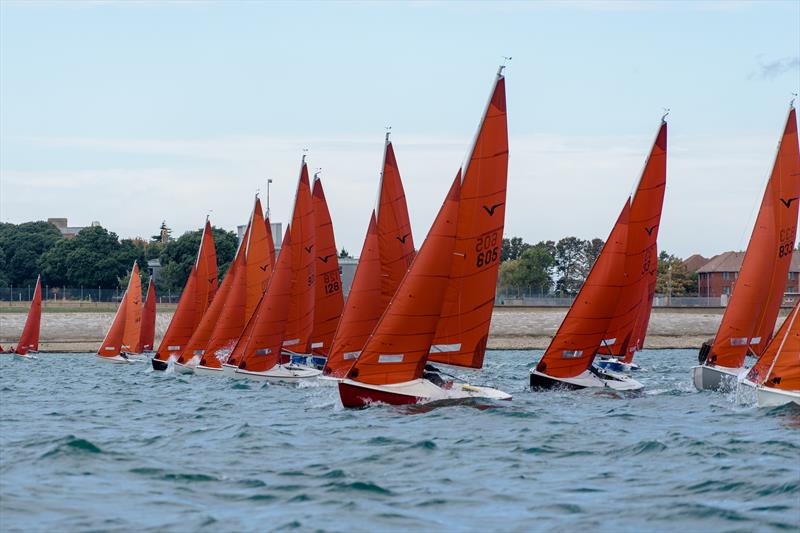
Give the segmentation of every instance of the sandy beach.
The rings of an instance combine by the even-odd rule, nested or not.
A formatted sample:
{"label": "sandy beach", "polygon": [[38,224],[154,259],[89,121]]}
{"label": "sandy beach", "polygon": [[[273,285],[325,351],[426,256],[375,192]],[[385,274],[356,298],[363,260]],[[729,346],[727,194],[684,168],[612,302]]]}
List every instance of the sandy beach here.
{"label": "sandy beach", "polygon": [[[490,349],[545,349],[566,313],[567,308],[495,308],[489,342]],[[41,351],[62,352],[84,352],[97,350],[115,315],[112,311],[90,312],[75,310],[64,312],[53,309],[43,314],[40,347]],[[653,311],[646,343],[646,348],[694,348],[714,335],[722,317],[723,309],[689,309],[657,308]],[[24,312],[0,312],[0,343],[5,347],[14,343],[20,334],[26,317]],[[156,328],[156,343],[160,341],[172,317],[173,309],[157,313]]]}

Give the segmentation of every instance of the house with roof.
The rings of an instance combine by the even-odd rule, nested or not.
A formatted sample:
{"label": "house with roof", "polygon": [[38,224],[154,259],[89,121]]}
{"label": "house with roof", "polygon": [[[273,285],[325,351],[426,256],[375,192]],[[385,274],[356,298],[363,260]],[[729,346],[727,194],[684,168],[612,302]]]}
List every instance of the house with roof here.
{"label": "house with roof", "polygon": [[[713,257],[697,269],[698,277],[698,295],[705,297],[717,297],[731,294],[739,274],[746,252],[726,252]],[[787,279],[785,293],[790,296],[800,294],[800,252],[794,250]]]}

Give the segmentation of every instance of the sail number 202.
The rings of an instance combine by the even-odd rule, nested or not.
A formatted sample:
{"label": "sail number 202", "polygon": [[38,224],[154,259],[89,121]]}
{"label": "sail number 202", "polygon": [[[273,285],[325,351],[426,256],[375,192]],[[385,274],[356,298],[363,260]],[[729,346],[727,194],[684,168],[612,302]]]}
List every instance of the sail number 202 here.
{"label": "sail number 202", "polygon": [[499,253],[498,232],[494,232],[483,235],[477,238],[475,247],[476,257],[476,267],[479,268],[486,266],[498,260],[500,254]]}

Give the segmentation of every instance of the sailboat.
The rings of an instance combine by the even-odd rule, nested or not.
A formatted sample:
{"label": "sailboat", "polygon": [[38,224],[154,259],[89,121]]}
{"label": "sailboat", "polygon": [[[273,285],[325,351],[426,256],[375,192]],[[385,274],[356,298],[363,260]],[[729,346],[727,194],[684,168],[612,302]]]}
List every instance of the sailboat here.
{"label": "sailboat", "polygon": [[207,218],[200,240],[197,256],[191,270],[175,312],[158,349],[152,360],[153,370],[166,370],[170,361],[174,361],[181,354],[214,297],[218,284],[216,253],[213,240],[211,225]]}
{"label": "sailboat", "polygon": [[652,264],[666,181],[667,125],[663,117],[643,172],[633,193],[628,197],[602,250],[557,332],[538,364],[530,372],[530,386],[535,389],[547,389],[557,387],[572,389],[603,387],[625,391],[642,389],[643,385],[625,374],[594,367],[593,362],[599,353],[620,357],[627,355],[633,336],[637,336],[635,346],[643,338],[642,327],[644,309],[652,301],[648,296],[654,268]]}
{"label": "sailboat", "polygon": [[315,254],[316,276],[314,314],[314,323],[311,339],[311,352],[310,365],[321,370],[324,366],[342,314],[344,303],[341,278],[332,222],[319,173],[315,173],[312,189],[312,202],[314,209],[315,231]]}
{"label": "sailboat", "polygon": [[798,316],[800,309],[800,300],[798,300],[778,331],[759,359],[743,378],[739,379],[739,387],[756,391],[756,400],[759,407],[783,405],[792,402],[800,405],[800,320]]}
{"label": "sailboat", "polygon": [[[193,373],[201,362],[211,341],[215,330],[221,320],[222,314],[234,283],[238,268],[245,268],[246,281],[244,286],[245,294],[245,309],[247,305],[249,296],[254,308],[266,286],[266,283],[272,272],[267,240],[271,232],[267,231],[262,214],[260,199],[256,196],[255,203],[245,235],[237,251],[234,261],[208,309],[202,318],[183,351],[175,363],[175,371],[182,373]],[[243,266],[246,256],[251,262]]]}
{"label": "sailboat", "polygon": [[126,364],[138,361],[135,354],[139,344],[141,331],[142,301],[141,280],[139,274],[138,264],[134,261],[130,274],[129,281],[111,325],[96,355],[100,361],[119,364]]}
{"label": "sailboat", "polygon": [[30,352],[38,352],[38,348],[40,332],[42,300],[40,276],[37,276],[36,284],[31,304],[22,333],[16,347],[12,350],[16,359],[25,360],[29,360],[38,359]]}
{"label": "sailboat", "polygon": [[240,363],[239,353],[234,354],[234,349],[257,308],[274,272],[276,262],[271,229],[268,216],[263,218],[265,233],[263,234],[256,228],[253,238],[250,237],[251,230],[261,219],[260,207],[254,210],[243,241],[248,244],[240,251],[242,256],[241,263],[237,268],[236,275],[232,282],[231,290],[206,351],[211,357],[206,355],[197,367],[203,372],[212,374],[222,370],[226,376],[233,376]]}
{"label": "sailboat", "polygon": [[264,381],[295,381],[320,375],[319,370],[291,361],[295,357],[309,356],[314,319],[316,273],[315,262],[315,235],[314,212],[306,162],[303,155],[292,218],[285,235],[274,273],[264,294],[231,355],[231,360],[239,362],[233,377]]}
{"label": "sailboat", "polygon": [[370,215],[370,220],[351,287],[323,372],[325,377],[336,379],[344,378],[374,329],[378,321],[396,292],[413,259],[415,252],[405,195],[392,144],[387,131],[385,138],[382,171],[380,177],[377,205]]}
{"label": "sailboat", "polygon": [[728,390],[734,387],[743,369],[747,354],[760,357],[771,339],[786,286],[786,281],[795,245],[798,219],[798,208],[800,193],[800,156],[795,108],[791,105],[772,170],[738,277],[714,340],[704,343],[699,352],[699,365],[692,367],[693,383],[698,390]]}
{"label": "sailboat", "polygon": [[[426,364],[436,354],[444,354],[447,363],[465,366],[482,365],[486,342],[482,334],[484,309],[481,304],[488,294],[457,295],[462,290],[489,291],[488,297],[493,301],[493,291],[484,284],[491,277],[494,263],[499,263],[499,247],[502,240],[502,217],[504,213],[507,151],[505,80],[500,67],[465,169],[459,171],[419,252],[360,353],[338,387],[344,407],[361,407],[377,401],[397,405],[436,400],[481,397],[508,401],[511,396],[499,390],[443,380],[438,370]],[[442,349],[439,339],[448,339],[448,335],[457,336],[457,342],[451,342]],[[492,218],[496,214],[500,216],[488,224],[483,217]]]}
{"label": "sailboat", "polygon": [[630,200],[629,224],[626,241],[626,272],[633,273],[634,278],[629,277],[622,297],[618,302],[611,321],[597,353],[596,366],[611,372],[629,372],[639,367],[632,361],[636,352],[641,351],[649,324],[657,277],[658,258],[657,243],[666,184],[667,126],[662,118],[662,124],[639,181]]}
{"label": "sailboat", "polygon": [[149,281],[146,299],[142,313],[140,336],[137,352],[144,353],[154,351],[155,322],[156,316],[156,306],[155,283],[152,276]]}

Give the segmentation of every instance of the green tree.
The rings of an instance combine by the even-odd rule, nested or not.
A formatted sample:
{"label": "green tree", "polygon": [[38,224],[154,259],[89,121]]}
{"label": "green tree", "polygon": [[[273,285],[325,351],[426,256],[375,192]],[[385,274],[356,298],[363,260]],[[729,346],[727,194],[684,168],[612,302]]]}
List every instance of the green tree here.
{"label": "green tree", "polygon": [[556,290],[559,294],[566,295],[572,295],[577,294],[585,279],[584,273],[586,261],[586,242],[576,237],[567,237],[561,239],[555,246],[555,267],[558,278],[556,284]]}
{"label": "green tree", "polygon": [[0,250],[2,250],[2,257],[0,261],[0,286],[16,286],[33,285],[41,269],[41,256],[63,238],[57,228],[51,224],[41,221],[18,224],[0,223]]}
{"label": "green tree", "polygon": [[553,268],[555,264],[555,258],[552,252],[552,242],[541,242],[533,246],[528,246],[517,259],[513,259],[503,262],[500,267],[500,285],[505,288],[513,288],[532,291],[536,293],[545,294],[549,292],[553,284]]}
{"label": "green tree", "polygon": [[348,251],[344,248],[342,248],[338,256],[340,258],[351,258],[351,256]]}
{"label": "green tree", "polygon": [[585,280],[588,276],[593,266],[600,254],[604,245],[604,241],[599,238],[595,238],[585,242],[584,253],[584,258],[582,266],[582,275]]}
{"label": "green tree", "polygon": [[531,245],[524,242],[521,237],[514,237],[510,238],[505,238],[502,240],[501,255],[501,261],[514,260],[519,258],[525,250],[531,247]]}
{"label": "green tree", "polygon": [[683,259],[680,258],[665,251],[661,251],[658,260],[658,268],[656,286],[656,292],[660,294],[679,296],[697,294],[698,289],[697,280],[697,273],[689,273]]}

